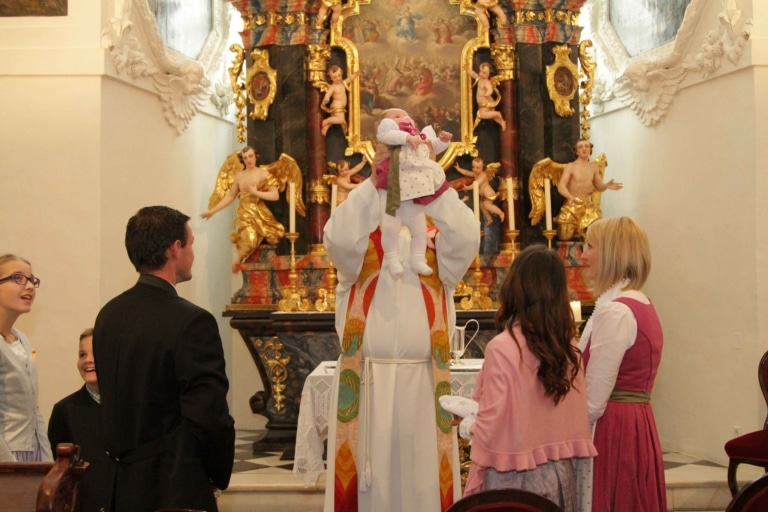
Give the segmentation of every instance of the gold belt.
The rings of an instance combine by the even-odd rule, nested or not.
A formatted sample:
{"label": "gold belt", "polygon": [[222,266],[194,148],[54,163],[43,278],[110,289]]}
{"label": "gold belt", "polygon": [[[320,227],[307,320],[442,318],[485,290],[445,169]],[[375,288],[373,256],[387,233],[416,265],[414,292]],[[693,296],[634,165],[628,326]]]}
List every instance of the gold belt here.
{"label": "gold belt", "polygon": [[650,393],[639,391],[633,391],[614,389],[609,397],[609,401],[625,403],[650,403]]}

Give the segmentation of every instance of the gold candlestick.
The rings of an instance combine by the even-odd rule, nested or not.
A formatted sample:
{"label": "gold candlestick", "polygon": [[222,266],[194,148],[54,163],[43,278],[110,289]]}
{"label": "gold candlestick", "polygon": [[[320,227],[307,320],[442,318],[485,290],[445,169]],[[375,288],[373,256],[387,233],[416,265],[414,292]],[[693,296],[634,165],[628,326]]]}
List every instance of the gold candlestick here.
{"label": "gold candlestick", "polygon": [[336,273],[333,263],[329,261],[329,265],[327,273],[328,279],[328,289],[323,287],[318,289],[318,298],[315,302],[315,309],[320,312],[329,311],[335,311],[335,305]]}
{"label": "gold candlestick", "polygon": [[473,277],[475,284],[474,289],[468,287],[468,295],[461,300],[460,305],[464,310],[475,309],[479,309],[486,310],[490,309],[492,305],[492,301],[489,296],[489,289],[488,285],[482,282],[482,274],[480,257],[479,253],[475,259],[475,269],[473,272]]}
{"label": "gold candlestick", "polygon": [[309,307],[309,302],[306,298],[307,292],[306,287],[298,285],[298,274],[296,270],[295,243],[299,237],[299,233],[295,232],[285,233],[285,237],[291,242],[289,280],[289,284],[281,288],[281,299],[278,304],[280,311],[286,312],[295,311],[308,311]]}
{"label": "gold candlestick", "polygon": [[513,258],[517,252],[517,245],[516,240],[519,235],[520,231],[518,230],[506,230],[506,234],[509,241],[501,244],[501,251],[507,253],[511,253]]}
{"label": "gold candlestick", "polygon": [[557,232],[556,230],[543,230],[543,234],[547,238],[548,244],[548,246],[551,250],[552,246],[552,241]]}

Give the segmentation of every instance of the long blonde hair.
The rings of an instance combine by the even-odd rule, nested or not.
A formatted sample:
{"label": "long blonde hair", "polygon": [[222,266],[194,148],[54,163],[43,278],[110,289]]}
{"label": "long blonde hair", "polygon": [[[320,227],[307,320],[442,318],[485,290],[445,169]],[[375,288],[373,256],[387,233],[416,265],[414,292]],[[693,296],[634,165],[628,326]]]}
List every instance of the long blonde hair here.
{"label": "long blonde hair", "polygon": [[649,241],[645,232],[635,221],[628,217],[600,219],[589,226],[586,237],[586,242],[595,247],[598,252],[598,267],[593,286],[593,293],[599,295],[616,284],[626,279],[628,283],[624,289],[640,290],[646,281],[651,269],[651,258]]}

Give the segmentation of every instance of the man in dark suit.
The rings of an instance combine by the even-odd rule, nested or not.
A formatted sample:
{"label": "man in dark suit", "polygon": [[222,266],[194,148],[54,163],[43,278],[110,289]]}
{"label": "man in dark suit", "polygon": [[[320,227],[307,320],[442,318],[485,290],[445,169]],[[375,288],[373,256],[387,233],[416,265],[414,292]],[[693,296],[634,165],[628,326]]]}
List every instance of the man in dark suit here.
{"label": "man in dark suit", "polygon": [[226,397],[228,389],[223,350],[216,322],[211,314],[177,295],[174,285],[191,279],[194,237],[188,224],[189,217],[169,207],[153,206],[142,209],[128,221],[125,239],[129,259],[140,274],[137,284],[105,305],[96,319],[93,344],[101,396],[102,420],[107,453],[116,462],[112,501],[114,511],[139,512],[172,507],[217,511],[214,490],[228,487],[234,460],[234,422],[229,413]]}

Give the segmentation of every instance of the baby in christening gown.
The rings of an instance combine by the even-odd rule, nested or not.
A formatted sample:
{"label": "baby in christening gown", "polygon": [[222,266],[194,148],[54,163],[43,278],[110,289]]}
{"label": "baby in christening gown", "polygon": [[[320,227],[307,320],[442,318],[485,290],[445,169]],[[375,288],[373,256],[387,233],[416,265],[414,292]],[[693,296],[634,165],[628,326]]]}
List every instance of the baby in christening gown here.
{"label": "baby in christening gown", "polygon": [[406,226],[411,234],[409,266],[414,272],[427,276],[433,272],[426,262],[427,225],[423,207],[444,192],[448,187],[443,168],[435,160],[435,154],[445,151],[453,135],[443,131],[438,137],[431,125],[419,132],[413,121],[403,109],[386,110],[377,128],[377,139],[392,151],[390,156],[381,160],[375,165],[377,174],[376,187],[388,191],[385,213],[382,217],[382,246],[384,253],[384,265],[394,277],[402,275],[403,268],[398,249],[398,239],[401,227]]}

